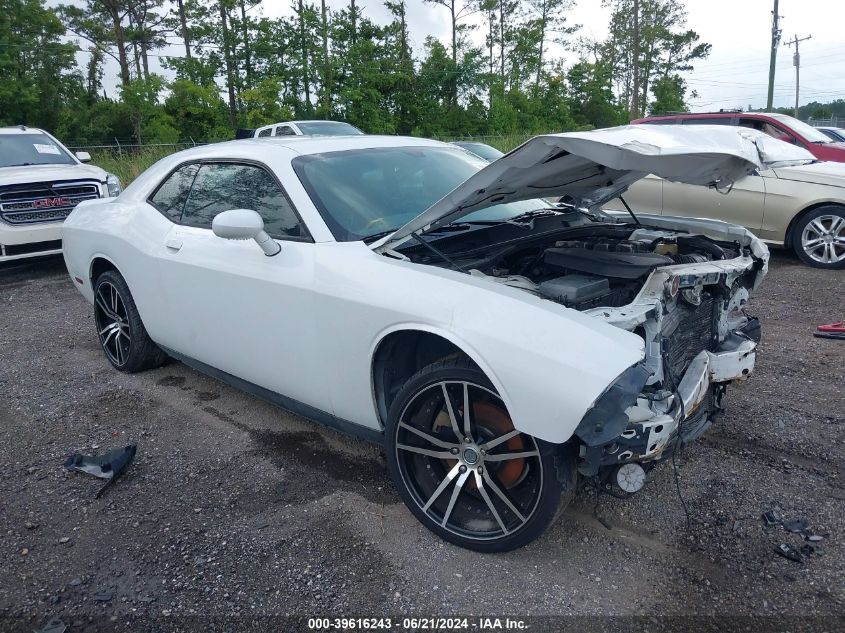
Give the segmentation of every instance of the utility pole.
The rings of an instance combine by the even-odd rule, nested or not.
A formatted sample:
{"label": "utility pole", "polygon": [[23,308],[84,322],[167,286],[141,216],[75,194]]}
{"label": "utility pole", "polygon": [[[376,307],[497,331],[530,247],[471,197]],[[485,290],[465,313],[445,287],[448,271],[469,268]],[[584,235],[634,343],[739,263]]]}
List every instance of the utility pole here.
{"label": "utility pole", "polygon": [[767,111],[771,110],[773,106],[773,94],[775,70],[777,51],[780,39],[781,31],[779,27],[779,21],[780,17],[778,11],[778,0],[774,0],[774,6],[772,14],[772,32],[768,88],[767,107]]}
{"label": "utility pole", "polygon": [[795,52],[793,58],[793,64],[795,67],[796,76],[795,99],[795,105],[794,114],[795,118],[798,118],[799,99],[799,89],[800,85],[799,78],[800,61],[799,44],[801,41],[805,41],[811,39],[811,35],[799,39],[797,33],[792,41],[785,42],[785,46],[790,46],[795,45]]}
{"label": "utility pole", "polygon": [[640,51],[640,36],[639,13],[639,0],[634,0],[633,5],[633,61],[632,65],[633,71],[633,84],[631,104],[631,113],[634,119],[640,117],[639,91],[640,87],[639,77],[640,71],[639,65]]}

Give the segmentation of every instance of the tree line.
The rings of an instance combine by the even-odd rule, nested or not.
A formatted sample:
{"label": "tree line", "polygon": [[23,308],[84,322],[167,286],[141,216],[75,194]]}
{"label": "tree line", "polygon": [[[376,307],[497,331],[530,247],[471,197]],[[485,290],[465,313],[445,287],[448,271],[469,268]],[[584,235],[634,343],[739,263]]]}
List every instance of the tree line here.
{"label": "tree line", "polygon": [[[457,136],[545,132],[617,125],[648,112],[685,110],[686,86],[680,74],[709,54],[710,46],[686,26],[686,10],[678,0],[601,0],[610,13],[609,36],[600,42],[583,36],[570,15],[574,0],[383,0],[390,21],[377,24],[355,0],[338,9],[327,8],[326,1],[292,0],[291,15],[273,19],[262,15],[260,0],[88,0],[49,6],[42,0],[0,0],[0,124],[40,126],[73,143],[107,143],[117,139],[148,143],[231,138],[235,129],[297,118],[344,119],[369,133]],[[451,25],[445,42],[430,36],[416,43],[408,18],[409,1],[442,13]],[[106,84],[118,86],[115,95],[104,90],[105,62],[118,73]],[[552,53],[562,49],[575,53],[576,62],[568,64]],[[166,72],[153,72],[155,58]]]}

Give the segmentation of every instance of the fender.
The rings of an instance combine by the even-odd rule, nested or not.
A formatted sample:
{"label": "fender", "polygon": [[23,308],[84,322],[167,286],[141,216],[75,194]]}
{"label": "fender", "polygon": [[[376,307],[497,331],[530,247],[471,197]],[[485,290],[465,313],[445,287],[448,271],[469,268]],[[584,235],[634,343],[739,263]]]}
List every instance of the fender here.
{"label": "fender", "polygon": [[[438,335],[465,352],[484,371],[502,397],[518,430],[555,444],[567,441],[596,399],[626,369],[644,358],[644,342],[639,336],[572,309],[495,282],[442,268],[400,261],[371,252],[363,243],[320,244],[317,260],[317,295],[316,313],[320,332],[343,327],[345,335],[331,354],[337,379],[333,396],[335,415],[366,426],[382,427],[374,401],[373,354],[386,335],[402,330],[416,330]],[[378,280],[377,284],[360,285],[360,279]]]}

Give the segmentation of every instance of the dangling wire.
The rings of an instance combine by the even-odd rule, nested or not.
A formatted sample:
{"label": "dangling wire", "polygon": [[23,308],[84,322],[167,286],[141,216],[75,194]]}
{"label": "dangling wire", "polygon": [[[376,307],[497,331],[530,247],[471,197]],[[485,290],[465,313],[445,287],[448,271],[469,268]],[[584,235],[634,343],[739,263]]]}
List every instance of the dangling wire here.
{"label": "dangling wire", "polygon": [[664,372],[666,372],[672,384],[672,387],[681,409],[681,415],[677,431],[677,435],[671,458],[675,485],[677,494],[685,515],[687,531],[691,531],[691,520],[687,505],[683,496],[681,489],[676,459],[677,454],[681,449],[683,445],[682,440],[682,431],[686,416],[685,409],[685,405],[678,389],[678,385],[667,360],[665,350],[662,354]]}

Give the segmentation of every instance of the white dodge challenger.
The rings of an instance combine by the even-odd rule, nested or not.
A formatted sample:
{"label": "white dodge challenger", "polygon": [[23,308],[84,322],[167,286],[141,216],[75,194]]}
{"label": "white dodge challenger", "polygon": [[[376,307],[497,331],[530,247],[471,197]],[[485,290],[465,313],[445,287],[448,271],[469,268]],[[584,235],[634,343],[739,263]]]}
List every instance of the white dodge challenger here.
{"label": "white dodge challenger", "polygon": [[461,149],[434,141],[396,137],[295,138],[243,140],[192,149],[161,160],[115,198],[82,202],[64,223],[64,258],[75,285],[93,305],[99,341],[110,364],[131,373],[161,365],[169,356],[304,416],[384,445],[391,477],[408,507],[426,527],[455,544],[482,551],[500,551],[522,546],[541,534],[584,477],[636,493],[650,468],[702,433],[720,410],[727,383],[746,378],[753,369],[760,325],[743,308],[767,271],[767,247],[744,228],[712,220],[604,214],[600,206],[649,173],[677,182],[725,187],[761,165],[756,143],[728,128],[701,134],[694,128],[635,126],[537,137],[489,165]]}

